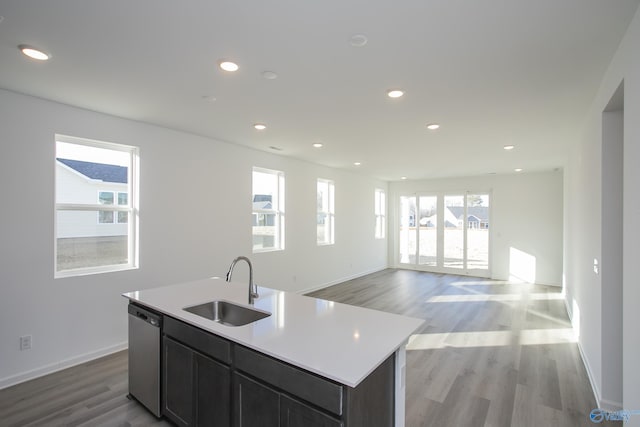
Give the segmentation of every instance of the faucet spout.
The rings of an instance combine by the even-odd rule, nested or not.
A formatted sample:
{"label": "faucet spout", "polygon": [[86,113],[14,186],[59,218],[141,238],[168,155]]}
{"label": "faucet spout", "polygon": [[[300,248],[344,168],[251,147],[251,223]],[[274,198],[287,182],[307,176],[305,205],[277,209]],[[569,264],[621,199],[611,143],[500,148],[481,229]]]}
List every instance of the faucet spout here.
{"label": "faucet spout", "polygon": [[230,283],[232,275],[234,269],[237,262],[241,260],[245,261],[248,265],[249,269],[249,281],[248,300],[249,304],[254,304],[254,299],[259,297],[257,289],[257,285],[254,284],[253,279],[253,268],[251,262],[247,257],[243,256],[239,256],[233,260],[226,275],[226,281]]}

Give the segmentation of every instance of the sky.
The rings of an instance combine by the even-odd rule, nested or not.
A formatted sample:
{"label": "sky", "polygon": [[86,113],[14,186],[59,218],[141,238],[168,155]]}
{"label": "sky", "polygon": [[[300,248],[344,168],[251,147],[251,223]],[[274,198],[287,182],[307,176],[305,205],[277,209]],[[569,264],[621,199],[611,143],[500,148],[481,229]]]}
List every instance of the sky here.
{"label": "sky", "polygon": [[93,147],[57,141],[56,144],[56,158],[60,158],[85,161],[96,163],[110,164],[128,167],[129,163],[130,154],[126,152]]}

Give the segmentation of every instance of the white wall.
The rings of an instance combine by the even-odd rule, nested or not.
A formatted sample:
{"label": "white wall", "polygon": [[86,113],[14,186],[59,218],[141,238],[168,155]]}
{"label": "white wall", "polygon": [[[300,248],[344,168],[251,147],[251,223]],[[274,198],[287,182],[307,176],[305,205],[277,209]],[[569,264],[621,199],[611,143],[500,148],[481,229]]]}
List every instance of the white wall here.
{"label": "white wall", "polygon": [[[397,206],[400,195],[426,192],[461,191],[483,192],[492,191],[490,227],[492,243],[492,253],[490,259],[491,278],[503,280],[510,279],[510,248],[516,248],[535,257],[536,263],[536,283],[561,286],[562,280],[563,235],[563,178],[561,170],[549,172],[526,173],[432,180],[395,182],[390,184],[390,206]],[[390,260],[394,259],[394,255],[397,249],[394,237],[390,241]],[[397,215],[397,208],[389,210]],[[392,237],[397,234],[392,232]]]}
{"label": "white wall", "polygon": [[[567,242],[565,264],[567,305],[572,312],[575,327],[580,329],[579,344],[598,399],[601,406],[622,403],[623,409],[632,410],[640,409],[640,335],[637,331],[640,320],[638,305],[640,301],[640,247],[638,243],[640,236],[640,193],[637,186],[640,180],[640,88],[640,13],[638,10],[604,77],[600,88],[591,106],[582,134],[573,148],[566,171],[565,186],[565,228]],[[617,334],[615,323],[607,320],[607,313],[603,311],[603,297],[615,283],[605,282],[593,270],[593,258],[607,260],[601,250],[609,250],[608,236],[603,239],[602,214],[603,193],[612,173],[611,164],[605,159],[603,171],[603,113],[616,90],[624,80],[623,177],[622,282],[622,357],[623,363],[622,394],[615,392],[615,384],[603,385],[603,377],[611,366],[602,367],[611,354],[621,350],[608,347],[607,337]],[[640,426],[640,416],[631,416],[629,426]],[[602,262],[601,271],[612,267]],[[616,394],[622,396],[622,402],[616,402]]]}
{"label": "white wall", "polygon": [[[225,274],[232,259],[241,254],[250,256],[254,264],[255,279],[258,284],[298,292],[337,282],[387,267],[387,241],[374,239],[374,188],[387,188],[387,184],[358,174],[318,166],[185,133],[114,117],[0,90],[0,187],[4,202],[0,226],[0,387],[124,347],[127,339],[125,299],[119,295],[123,292]],[[56,133],[140,147],[140,268],[136,270],[71,278],[54,279],[54,137]],[[251,254],[251,178],[253,165],[283,171],[286,175],[286,250],[281,252]],[[320,247],[316,246],[316,181],[318,177],[335,180],[336,189],[336,245]],[[19,352],[19,335],[33,335],[33,349]],[[238,266],[233,280],[246,280],[244,266]]]}

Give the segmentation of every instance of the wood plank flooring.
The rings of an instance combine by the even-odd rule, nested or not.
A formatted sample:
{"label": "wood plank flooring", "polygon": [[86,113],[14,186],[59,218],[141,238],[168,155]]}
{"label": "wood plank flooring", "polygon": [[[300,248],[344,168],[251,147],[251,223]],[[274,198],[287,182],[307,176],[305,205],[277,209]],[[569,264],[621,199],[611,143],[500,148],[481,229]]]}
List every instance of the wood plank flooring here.
{"label": "wood plank flooring", "polygon": [[426,319],[425,326],[410,339],[407,349],[407,370],[406,427],[439,426],[594,426],[588,415],[596,405],[564,305],[560,288],[540,285],[519,284],[469,277],[389,269],[315,292],[310,296]]}
{"label": "wood plank flooring", "polygon": [[[590,426],[588,414],[596,406],[558,288],[536,285],[524,285],[466,277],[389,269],[315,292],[311,296],[426,319],[425,325],[409,342],[407,356],[407,394],[406,401],[407,427],[436,426]],[[0,426],[169,426],[169,422],[157,420],[138,403],[127,398],[127,355],[124,351],[0,391]]]}

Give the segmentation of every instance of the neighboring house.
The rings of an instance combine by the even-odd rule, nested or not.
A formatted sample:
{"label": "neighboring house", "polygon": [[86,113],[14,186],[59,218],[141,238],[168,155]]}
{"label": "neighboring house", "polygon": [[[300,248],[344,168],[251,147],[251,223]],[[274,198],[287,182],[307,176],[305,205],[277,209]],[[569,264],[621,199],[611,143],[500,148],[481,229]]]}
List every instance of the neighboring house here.
{"label": "neighboring house", "polygon": [[[468,228],[473,229],[489,229],[489,207],[485,206],[467,206],[467,218]],[[463,225],[464,207],[451,207],[447,208],[457,220],[457,223],[460,228]]]}
{"label": "neighboring house", "polygon": [[[489,229],[489,208],[481,206],[471,206],[467,208],[467,220],[468,228],[473,229]],[[445,207],[445,218],[444,216],[445,227],[454,228],[463,226],[464,207]],[[437,227],[437,215],[435,214],[427,217],[422,217],[420,220],[420,226],[425,227]]]}
{"label": "neighboring house", "polygon": [[253,201],[253,226],[275,226],[275,215],[262,213],[255,213],[265,210],[273,210],[272,199],[272,195],[267,195],[255,194]]}
{"label": "neighboring house", "polygon": [[[127,179],[127,168],[122,166],[57,158],[56,163],[56,200],[58,204],[85,204],[124,205],[128,204]],[[122,236],[128,233],[128,218],[126,212],[97,211],[58,211],[56,225],[57,238],[95,237],[100,236]]]}

